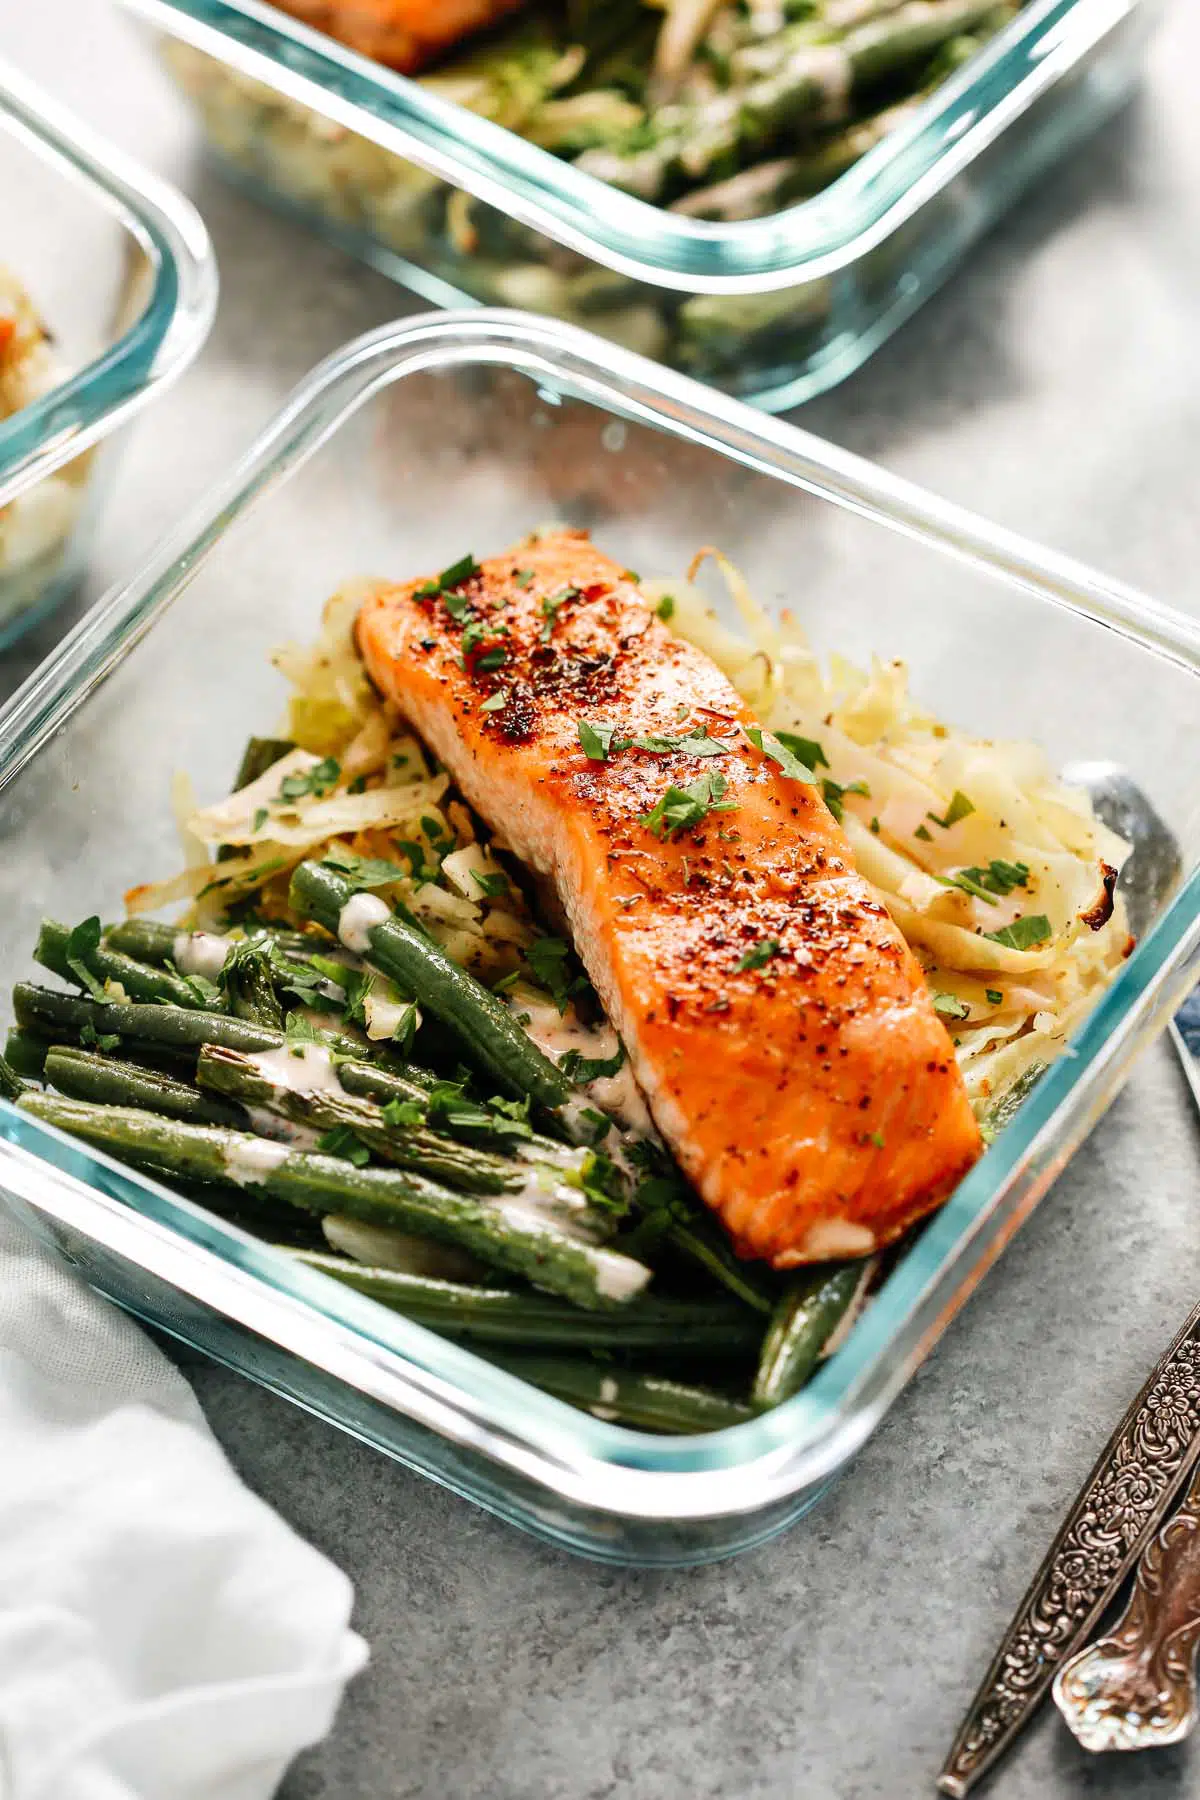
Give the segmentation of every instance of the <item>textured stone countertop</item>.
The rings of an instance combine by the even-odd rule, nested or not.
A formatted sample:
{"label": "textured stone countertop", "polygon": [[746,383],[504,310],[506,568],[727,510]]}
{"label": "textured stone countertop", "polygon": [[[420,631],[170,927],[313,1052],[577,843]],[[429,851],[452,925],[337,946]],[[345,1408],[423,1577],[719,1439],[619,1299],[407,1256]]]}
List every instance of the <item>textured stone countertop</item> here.
{"label": "textured stone countertop", "polygon": [[[539,1545],[236,1376],[198,1360],[187,1365],[215,1429],[247,1480],[351,1573],[373,1662],[349,1695],[330,1739],[298,1764],[284,1785],[285,1800],[901,1800],[928,1793],[962,1708],[1051,1533],[1108,1432],[1200,1289],[1200,1134],[1178,1069],[1161,1043],[846,1474],[808,1519],[763,1550],[702,1571],[642,1573],[599,1568]],[[938,298],[845,387],[808,407],[803,423],[962,502],[1183,606],[1198,606],[1195,466],[1200,449],[1200,110],[1195,103],[1200,17],[1186,2],[1169,9],[1142,97],[1017,209]],[[6,8],[0,47],[195,198],[215,237],[224,285],[219,320],[200,362],[136,430],[103,524],[89,595],[132,568],[141,551],[227,466],[302,373],[334,346],[410,305],[398,289],[229,191],[201,162],[189,122],[129,24],[97,0],[45,0]],[[1152,1758],[1089,1760],[1045,1713],[990,1790],[1008,1800],[1181,1798],[1200,1791],[1200,1749],[1183,1746]],[[0,661],[2,693],[48,649],[62,619]]]}

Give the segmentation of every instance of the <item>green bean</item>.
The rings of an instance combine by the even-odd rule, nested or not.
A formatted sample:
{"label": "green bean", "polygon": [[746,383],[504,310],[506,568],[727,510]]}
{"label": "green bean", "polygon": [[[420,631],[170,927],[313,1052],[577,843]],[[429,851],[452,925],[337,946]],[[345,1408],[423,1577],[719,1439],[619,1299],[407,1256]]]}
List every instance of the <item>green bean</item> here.
{"label": "green bean", "polygon": [[0,1097],[11,1102],[17,1101],[28,1089],[28,1084],[17,1072],[12,1065],[4,1056],[0,1054]]}
{"label": "green bean", "polygon": [[79,987],[88,986],[72,963],[79,962],[98,984],[119,983],[129,1001],[139,1003],[162,1003],[191,1010],[212,1009],[216,993],[207,998],[199,988],[177,974],[136,960],[103,944],[83,949],[71,946],[72,932],[70,928],[52,919],[45,919],[42,924],[34,953],[35,960],[55,974]]}
{"label": "green bean", "polygon": [[[364,961],[394,982],[455,1033],[469,1055],[507,1095],[521,1099],[527,1096],[553,1113],[562,1112],[577,1095],[572,1083],[530,1039],[504,1003],[449,957],[402,908],[374,923],[364,923],[362,937]],[[292,908],[338,936],[345,911],[356,899],[355,887],[345,876],[321,863],[305,862],[294,871],[289,898]]]}
{"label": "green bean", "polygon": [[722,1430],[755,1417],[752,1408],[714,1390],[579,1359],[489,1352],[489,1360],[556,1397],[605,1420],[658,1433],[681,1434]]}
{"label": "green bean", "polygon": [[135,1109],[94,1105],[29,1091],[17,1102],[23,1110],[139,1167],[194,1180],[222,1182],[289,1202],[316,1215],[339,1213],[459,1244],[493,1264],[590,1309],[623,1304],[644,1288],[652,1271],[627,1257],[577,1240],[528,1205],[484,1200],[449,1190],[408,1171],[361,1167],[334,1156],[292,1149],[247,1133],[171,1120]]}
{"label": "green bean", "polygon": [[760,1408],[776,1407],[800,1389],[810,1377],[829,1338],[855,1303],[864,1275],[864,1263],[859,1262],[807,1270],[793,1281],[778,1303],[764,1339],[752,1394],[753,1403]]}
{"label": "green bean", "polygon": [[[193,1055],[207,1042],[246,1052],[279,1048],[289,1041],[283,1033],[223,1014],[159,1005],[94,1002],[20,982],[13,989],[14,1013],[20,1028],[63,1041],[78,1042],[82,1033],[94,1033],[87,1041],[114,1036],[139,1046],[148,1045],[180,1055]],[[336,1053],[364,1057],[370,1053],[355,1039],[333,1032],[320,1032],[318,1041]]]}
{"label": "green bean", "polygon": [[255,937],[240,940],[230,946],[221,970],[219,983],[232,1015],[257,1025],[282,1032],[284,1025],[283,1009],[276,991],[275,958],[268,941]]}
{"label": "green bean", "polygon": [[196,1087],[160,1072],[106,1056],[66,1047],[52,1047],[45,1056],[44,1080],[69,1097],[105,1105],[141,1108],[191,1122],[246,1129],[245,1111],[201,1093]]}
{"label": "green bean", "polygon": [[495,1195],[528,1193],[531,1183],[538,1187],[537,1202],[599,1238],[612,1236],[614,1217],[589,1204],[579,1187],[566,1185],[558,1168],[539,1169],[465,1145],[425,1128],[424,1122],[394,1123],[372,1102],[320,1086],[289,1085],[286,1067],[282,1073],[264,1068],[261,1062],[230,1050],[208,1045],[200,1053],[196,1075],[201,1086],[247,1105],[266,1108],[299,1125],[323,1132],[346,1131],[387,1162],[414,1170],[466,1192]]}
{"label": "green bean", "polygon": [[19,1076],[32,1081],[40,1081],[43,1075],[45,1060],[50,1046],[49,1041],[29,1032],[14,1028],[8,1032],[4,1053],[9,1066]]}
{"label": "green bean", "polygon": [[741,1357],[756,1350],[761,1332],[743,1309],[725,1302],[698,1302],[641,1296],[614,1313],[586,1313],[564,1301],[531,1292],[466,1284],[382,1268],[363,1266],[329,1253],[303,1252],[302,1261],[442,1334],[482,1342],[533,1347],[666,1352],[674,1358],[707,1360],[722,1356]]}

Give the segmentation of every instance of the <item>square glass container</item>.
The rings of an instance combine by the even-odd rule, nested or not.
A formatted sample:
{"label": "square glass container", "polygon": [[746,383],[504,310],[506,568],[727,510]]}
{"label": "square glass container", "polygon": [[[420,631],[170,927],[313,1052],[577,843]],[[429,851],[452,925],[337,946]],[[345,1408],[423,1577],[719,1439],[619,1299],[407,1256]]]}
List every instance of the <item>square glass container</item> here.
{"label": "square glass container", "polygon": [[316,369],[231,476],[125,586],[98,604],[0,714],[0,994],[26,976],[41,914],[119,916],[123,890],[180,864],[169,793],[173,771],[188,771],[203,801],[225,792],[247,735],[272,728],[285,694],[267,652],[283,640],[311,639],[323,599],[353,575],[407,576],[472,548],[481,555],[554,518],[590,527],[601,546],[646,575],[679,573],[701,542],[720,544],[767,604],[789,603],[819,649],[906,657],[917,697],[978,733],[1039,739],[1058,763],[1101,756],[1121,762],[1156,803],[1180,841],[1184,872],[1178,888],[1074,1041],[916,1243],[810,1386],[776,1411],[722,1432],[682,1440],[636,1432],[581,1414],[13,1109],[0,1104],[0,1194],[107,1295],[506,1517],[566,1546],[615,1561],[686,1563],[746,1548],[798,1516],[853,1453],[1109,1101],[1133,1059],[1200,973],[1200,781],[1180,745],[1192,741],[1200,691],[1200,625],[997,530],[792,427],[568,326],[525,315],[477,312],[420,316],[357,341]]}
{"label": "square glass container", "polygon": [[474,302],[547,311],[777,411],[801,401],[849,375],[913,312],[1027,184],[1118,106],[1133,86],[1160,0],[1031,0],[1017,19],[826,191],[768,217],[729,223],[698,222],[615,190],[525,140],[348,50],[260,0],[122,0],[159,34],[166,68],[195,108],[220,165],[240,186],[301,218],[438,306]]}
{"label": "square glass container", "polygon": [[188,365],[205,340],[216,306],[217,270],[206,228],[189,202],[148,171],[142,170],[11,67],[0,62],[0,263],[24,289],[51,335],[47,373],[37,384],[37,396],[0,419],[0,648],[14,639],[59,603],[81,572],[112,457],[98,446]]}

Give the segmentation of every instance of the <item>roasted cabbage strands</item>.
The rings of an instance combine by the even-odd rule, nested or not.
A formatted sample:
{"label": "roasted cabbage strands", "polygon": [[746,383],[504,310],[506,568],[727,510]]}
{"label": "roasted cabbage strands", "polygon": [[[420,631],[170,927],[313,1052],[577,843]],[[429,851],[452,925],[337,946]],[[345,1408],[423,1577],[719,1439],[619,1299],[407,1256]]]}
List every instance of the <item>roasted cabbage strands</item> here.
{"label": "roasted cabbage strands", "polygon": [[283,910],[290,873],[301,862],[338,846],[347,855],[394,866],[395,878],[373,883],[382,897],[405,904],[448,954],[487,981],[518,972],[522,952],[538,934],[524,901],[491,851],[476,840],[474,824],[462,803],[448,801],[448,781],[416,738],[382,705],[366,679],[352,639],[352,624],[370,583],[356,581],[339,590],[325,606],[319,638],[313,646],[285,645],[271,659],[293,689],[280,735],[294,747],[248,785],[204,808],[196,804],[189,785],[177,777],[172,796],[187,866],[183,872],[129,891],[125,901],[130,914],[152,912],[185,899],[193,903],[185,922],[202,928],[218,922],[233,903],[263,890]]}
{"label": "roasted cabbage strands", "polygon": [[[719,551],[705,550],[694,560],[687,581],[642,584],[652,606],[668,600],[669,624],[712,656],[769,728],[807,742],[821,753],[815,771],[842,817],[857,863],[916,952],[953,1038],[968,1091],[981,1118],[1024,1074],[1054,1060],[1129,950],[1128,926],[1119,896],[1109,915],[1104,873],[1120,869],[1128,847],[1093,816],[1087,797],[1062,785],[1035,744],[980,740],[938,721],[913,701],[904,664],[875,660],[866,672],[833,655],[824,670],[795,621],[767,616],[738,569]],[[706,556],[717,562],[742,626],[740,633],[727,628],[693,580]]]}

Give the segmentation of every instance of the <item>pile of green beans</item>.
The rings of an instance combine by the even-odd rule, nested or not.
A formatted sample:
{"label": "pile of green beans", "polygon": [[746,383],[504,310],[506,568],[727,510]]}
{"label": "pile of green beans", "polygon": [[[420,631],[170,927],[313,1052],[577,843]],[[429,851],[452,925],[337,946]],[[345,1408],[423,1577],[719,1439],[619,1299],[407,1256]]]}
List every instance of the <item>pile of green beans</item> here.
{"label": "pile of green beans", "polygon": [[827,1265],[788,1279],[739,1258],[655,1141],[638,1140],[605,1117],[525,1032],[512,1011],[449,957],[401,906],[361,910],[346,981],[383,977],[416,1003],[470,1069],[423,1068],[396,1044],[372,1042],[331,998],[316,1014],[297,1000],[341,949],[343,916],[357,892],[343,869],[311,860],[295,869],[288,900],[295,927],[238,926],[216,947],[217,981],[186,975],[192,941],[173,926],[137,918],[108,928],[43,921],[34,959],[76,991],[22,982],[13,989],[14,1026],[0,1061],[0,1097],[250,1227],[309,1266],[436,1332],[463,1342],[547,1392],[603,1418],[653,1432],[707,1432],[739,1423],[795,1394],[862,1298],[863,1265]]}

